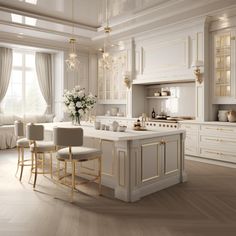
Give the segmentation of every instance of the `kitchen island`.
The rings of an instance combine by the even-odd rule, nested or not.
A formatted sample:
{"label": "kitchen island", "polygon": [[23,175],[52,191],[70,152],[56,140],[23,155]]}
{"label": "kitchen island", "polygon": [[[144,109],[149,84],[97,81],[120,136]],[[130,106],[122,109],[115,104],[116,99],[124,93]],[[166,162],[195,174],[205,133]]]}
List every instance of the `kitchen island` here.
{"label": "kitchen island", "polygon": [[[93,126],[81,124],[84,131],[84,145],[92,147],[101,147],[103,152],[102,161],[102,184],[114,189],[115,198],[128,202],[134,202],[145,196],[160,190],[185,181],[187,177],[184,168],[184,150],[185,130],[154,130],[140,131],[128,130],[125,132],[116,132],[100,130],[95,130]],[[45,132],[47,139],[52,139],[52,131],[54,126],[63,127],[72,127],[71,122],[61,122],[59,123],[50,123],[44,124]],[[95,174],[97,171],[97,164],[95,160],[88,163],[83,163],[79,171],[82,173]]]}

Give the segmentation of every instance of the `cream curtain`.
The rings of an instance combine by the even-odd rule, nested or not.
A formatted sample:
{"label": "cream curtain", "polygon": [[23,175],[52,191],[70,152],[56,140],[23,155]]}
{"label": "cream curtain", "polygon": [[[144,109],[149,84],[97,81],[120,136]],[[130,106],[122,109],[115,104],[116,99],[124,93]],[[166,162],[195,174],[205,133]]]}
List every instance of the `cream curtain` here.
{"label": "cream curtain", "polygon": [[36,73],[37,73],[38,80],[41,92],[47,104],[47,108],[45,112],[46,113],[52,113],[52,63],[51,54],[45,53],[37,52],[35,56]]}
{"label": "cream curtain", "polygon": [[12,50],[13,49],[0,47],[0,113],[1,111],[1,103],[6,94],[8,87],[10,79],[12,69],[12,65],[13,55]]}

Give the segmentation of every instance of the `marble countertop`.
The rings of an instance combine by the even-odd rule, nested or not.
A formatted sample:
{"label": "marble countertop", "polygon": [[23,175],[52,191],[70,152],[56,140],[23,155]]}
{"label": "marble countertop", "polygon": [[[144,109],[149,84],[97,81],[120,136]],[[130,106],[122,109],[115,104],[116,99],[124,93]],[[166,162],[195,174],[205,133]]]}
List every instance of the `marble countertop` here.
{"label": "marble countertop", "polygon": [[155,130],[137,131],[129,129],[128,129],[124,132],[117,132],[101,130],[97,130],[91,125],[93,124],[84,123],[83,122],[81,126],[74,126],[69,122],[57,122],[53,123],[44,123],[45,131],[49,131],[52,132],[54,126],[55,127],[79,127],[83,128],[85,137],[91,137],[96,138],[113,141],[121,141],[134,140],[152,138],[166,136],[178,134],[185,133],[185,131],[180,129],[176,129],[172,130],[166,129]]}

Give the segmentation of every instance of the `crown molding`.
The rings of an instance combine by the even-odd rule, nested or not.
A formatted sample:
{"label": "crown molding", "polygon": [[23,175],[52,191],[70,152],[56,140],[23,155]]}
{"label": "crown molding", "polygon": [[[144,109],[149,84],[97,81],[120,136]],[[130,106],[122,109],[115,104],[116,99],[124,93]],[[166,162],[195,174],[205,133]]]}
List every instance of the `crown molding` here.
{"label": "crown molding", "polygon": [[17,14],[25,16],[30,17],[37,19],[61,24],[69,26],[73,26],[79,28],[90,31],[95,32],[97,31],[97,27],[76,22],[76,21],[62,19],[59,17],[51,16],[36,12],[14,7],[9,7],[1,3],[0,4],[0,11]]}
{"label": "crown molding", "polygon": [[[11,27],[17,27],[19,29],[26,30],[30,30],[40,32],[46,33],[54,35],[62,36],[66,38],[70,38],[72,37],[71,33],[70,33],[59,31],[49,29],[38,27],[27,25],[22,24],[13,22],[3,21],[5,20],[0,20],[0,24]],[[83,36],[73,35],[77,40],[81,40],[86,41],[84,40],[90,41],[92,40],[88,37]]]}
{"label": "crown molding", "polygon": [[[13,44],[29,47],[33,47],[47,49],[58,51],[68,51],[69,47],[69,44],[64,42],[58,41],[42,38],[38,38],[29,36],[25,36],[19,37],[19,35],[17,34],[12,33],[0,32],[1,43],[10,44],[15,45]],[[88,45],[77,44],[76,46],[78,51],[86,53],[97,53],[96,47],[92,44]]]}

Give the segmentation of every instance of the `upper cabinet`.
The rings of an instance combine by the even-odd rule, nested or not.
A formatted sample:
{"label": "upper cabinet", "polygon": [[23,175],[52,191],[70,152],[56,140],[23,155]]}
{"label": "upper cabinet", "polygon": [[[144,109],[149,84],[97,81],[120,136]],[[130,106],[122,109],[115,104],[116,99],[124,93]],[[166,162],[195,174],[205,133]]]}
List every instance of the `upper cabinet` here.
{"label": "upper cabinet", "polygon": [[126,93],[127,89],[123,81],[123,76],[126,71],[127,71],[128,51],[126,50],[110,53],[112,59],[111,60],[111,65],[109,69],[104,68],[102,57],[98,59],[98,102],[101,104],[126,104]]}
{"label": "upper cabinet", "polygon": [[235,60],[235,30],[221,30],[212,33],[213,47],[213,67],[212,65],[213,71],[212,75],[213,83],[213,104],[236,104],[236,90],[235,67],[236,69]]}

